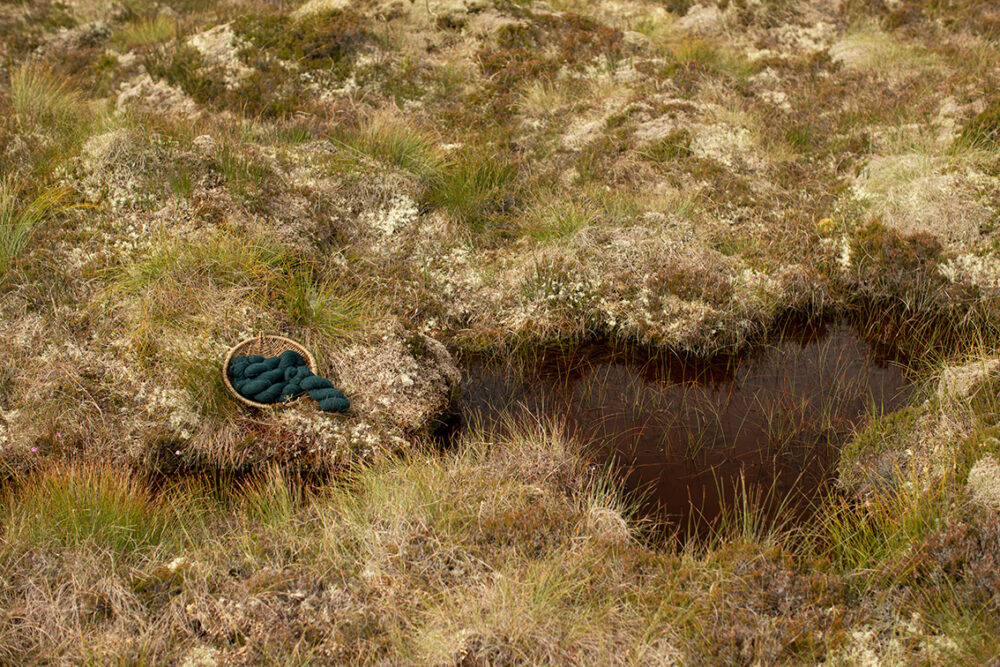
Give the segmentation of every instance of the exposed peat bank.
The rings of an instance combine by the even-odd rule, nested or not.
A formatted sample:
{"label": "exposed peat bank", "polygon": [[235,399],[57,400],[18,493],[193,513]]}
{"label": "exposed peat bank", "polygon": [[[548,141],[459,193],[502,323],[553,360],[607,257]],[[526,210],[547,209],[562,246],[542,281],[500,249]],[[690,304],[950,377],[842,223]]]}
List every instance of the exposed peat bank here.
{"label": "exposed peat bank", "polygon": [[646,516],[681,537],[704,533],[722,518],[751,507],[762,516],[799,520],[807,517],[832,480],[841,446],[870,416],[895,410],[908,400],[912,387],[904,365],[892,358],[883,345],[868,345],[846,321],[786,325],[766,343],[736,358],[697,360],[620,350],[604,345],[586,345],[567,350],[540,352],[532,361],[516,363],[474,359],[467,361],[458,404],[461,428],[503,429],[520,419],[545,420],[562,424],[584,454],[598,465],[609,465]]}

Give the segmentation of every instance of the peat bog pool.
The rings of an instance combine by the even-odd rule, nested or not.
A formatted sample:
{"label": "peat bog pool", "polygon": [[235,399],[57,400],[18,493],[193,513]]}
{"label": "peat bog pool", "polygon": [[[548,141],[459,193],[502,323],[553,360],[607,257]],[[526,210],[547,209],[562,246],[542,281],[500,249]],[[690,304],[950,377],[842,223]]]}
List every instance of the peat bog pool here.
{"label": "peat bog pool", "polygon": [[680,536],[702,534],[727,511],[751,495],[766,514],[803,519],[833,477],[840,447],[870,414],[893,411],[908,401],[912,388],[903,365],[862,341],[849,323],[839,322],[786,325],[771,343],[737,359],[696,361],[617,350],[603,345],[585,345],[569,351],[543,354],[532,364],[518,368],[474,359],[466,364],[458,407],[460,428],[502,429],[518,419],[547,420],[561,424],[590,460],[612,468],[645,516]]}

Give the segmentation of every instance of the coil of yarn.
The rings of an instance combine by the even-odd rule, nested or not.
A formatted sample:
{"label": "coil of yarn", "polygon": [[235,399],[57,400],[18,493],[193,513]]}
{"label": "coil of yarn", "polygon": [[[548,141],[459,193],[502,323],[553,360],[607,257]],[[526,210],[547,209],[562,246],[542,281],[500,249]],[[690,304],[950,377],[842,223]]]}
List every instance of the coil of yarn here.
{"label": "coil of yarn", "polygon": [[288,401],[305,392],[318,403],[323,411],[343,412],[349,408],[351,402],[327,379],[313,374],[305,358],[293,350],[285,350],[279,356],[265,357],[261,355],[237,356],[232,359],[227,370],[233,388],[245,398],[262,403],[271,403]]}

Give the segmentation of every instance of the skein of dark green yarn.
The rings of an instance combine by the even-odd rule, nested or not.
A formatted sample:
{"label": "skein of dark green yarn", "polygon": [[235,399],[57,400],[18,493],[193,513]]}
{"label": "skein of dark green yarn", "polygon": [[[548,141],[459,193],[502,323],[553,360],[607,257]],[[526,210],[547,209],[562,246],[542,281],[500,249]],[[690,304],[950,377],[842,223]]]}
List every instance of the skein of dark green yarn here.
{"label": "skein of dark green yarn", "polygon": [[228,371],[238,392],[245,397],[260,403],[272,403],[278,400],[287,400],[304,390],[309,392],[310,397],[317,401],[323,410],[341,412],[349,408],[350,403],[343,393],[336,389],[329,380],[313,374],[304,358],[293,350],[286,350],[276,357],[265,358],[260,355],[252,355],[248,357],[238,357],[232,360]]}

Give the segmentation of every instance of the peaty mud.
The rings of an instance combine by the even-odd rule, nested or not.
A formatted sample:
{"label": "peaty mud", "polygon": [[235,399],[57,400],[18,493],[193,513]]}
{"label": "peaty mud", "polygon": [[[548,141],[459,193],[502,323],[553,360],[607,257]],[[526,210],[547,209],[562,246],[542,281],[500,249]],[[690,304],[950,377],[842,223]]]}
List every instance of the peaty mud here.
{"label": "peaty mud", "polygon": [[466,364],[459,404],[459,428],[501,429],[519,419],[544,420],[560,424],[594,464],[610,466],[646,518],[681,536],[704,534],[722,518],[749,506],[762,517],[798,520],[806,517],[831,481],[841,445],[872,415],[892,411],[907,402],[912,388],[902,365],[888,358],[885,347],[865,344],[848,323],[786,326],[770,343],[741,358],[701,361],[640,354],[597,345],[541,354],[531,363],[515,366],[474,360]]}

